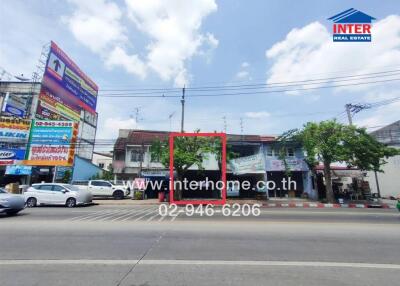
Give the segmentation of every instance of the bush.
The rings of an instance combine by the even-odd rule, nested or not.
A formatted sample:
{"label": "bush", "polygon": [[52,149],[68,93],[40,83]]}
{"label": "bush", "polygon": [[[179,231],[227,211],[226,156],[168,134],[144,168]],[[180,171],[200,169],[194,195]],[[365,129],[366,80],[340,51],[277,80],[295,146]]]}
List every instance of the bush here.
{"label": "bush", "polygon": [[144,193],[140,191],[136,191],[134,195],[135,200],[143,200],[143,195]]}

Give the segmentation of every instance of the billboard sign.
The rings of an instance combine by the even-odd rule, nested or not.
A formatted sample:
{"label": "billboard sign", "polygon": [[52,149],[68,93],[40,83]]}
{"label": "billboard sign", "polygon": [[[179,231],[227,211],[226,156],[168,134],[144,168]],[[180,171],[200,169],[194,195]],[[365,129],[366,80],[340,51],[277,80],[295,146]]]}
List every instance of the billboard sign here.
{"label": "billboard sign", "polygon": [[37,112],[38,118],[49,119],[46,114],[41,111],[45,108],[73,120],[79,120],[81,110],[85,110],[94,114],[96,110],[98,88],[96,84],[85,74],[81,70],[54,42],[51,42],[50,52],[47,61],[46,69],[43,76],[42,85],[42,89],[40,95],[40,101]]}
{"label": "billboard sign", "polygon": [[27,158],[24,162],[25,165],[52,166],[72,166],[75,150],[75,145],[77,137],[78,122],[68,121],[55,121],[33,120],[30,134],[27,154]]}

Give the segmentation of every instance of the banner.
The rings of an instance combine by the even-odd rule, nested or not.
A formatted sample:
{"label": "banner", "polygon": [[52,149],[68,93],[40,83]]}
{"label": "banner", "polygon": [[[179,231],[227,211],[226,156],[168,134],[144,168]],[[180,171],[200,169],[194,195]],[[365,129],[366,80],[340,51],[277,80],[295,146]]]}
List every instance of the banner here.
{"label": "banner", "polygon": [[230,160],[228,164],[231,170],[234,174],[259,173],[263,173],[265,172],[264,168],[265,168],[262,154],[258,154],[254,155],[243,157],[238,158]]}
{"label": "banner", "polygon": [[50,166],[72,166],[75,152],[75,145],[77,137],[78,127],[78,123],[70,121],[53,121],[33,120],[28,147],[27,158],[24,162],[25,165]]}
{"label": "banner", "polygon": [[15,143],[26,143],[28,139],[30,126],[31,124],[31,120],[17,119],[5,117],[0,117],[0,143],[6,143],[4,142]]}
{"label": "banner", "polygon": [[11,165],[15,163],[15,160],[22,160],[25,158],[26,146],[28,142],[31,120],[16,119],[4,117],[0,117],[0,165]]}
{"label": "banner", "polygon": [[[304,160],[300,159],[287,159],[286,162],[287,166],[290,171],[307,171],[309,170]],[[266,163],[266,167],[267,171],[285,171],[285,164],[283,160],[269,160],[267,159]]]}
{"label": "banner", "polygon": [[5,174],[8,175],[31,175],[32,170],[32,166],[14,165],[10,166],[8,166],[7,165]]}

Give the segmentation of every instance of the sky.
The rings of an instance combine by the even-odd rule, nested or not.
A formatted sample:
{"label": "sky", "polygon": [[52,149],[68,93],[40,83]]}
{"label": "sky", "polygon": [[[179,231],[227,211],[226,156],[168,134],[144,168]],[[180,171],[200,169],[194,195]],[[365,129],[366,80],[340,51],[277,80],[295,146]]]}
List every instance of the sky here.
{"label": "sky", "polygon": [[[283,1],[196,0],[191,1],[133,0],[63,0],[1,0],[0,5],[0,67],[15,75],[31,76],[37,66],[42,47],[53,39],[99,87],[97,110],[99,115],[97,139],[116,139],[119,128],[130,128],[179,131],[181,107],[180,97],[149,97],[149,95],[180,95],[182,86],[186,86],[185,119],[185,131],[201,130],[205,132],[222,131],[233,133],[276,135],[293,128],[299,128],[308,121],[320,121],[336,117],[339,122],[348,123],[344,108],[345,103],[370,103],[398,97],[400,85],[396,71],[400,69],[400,6],[398,1]],[[376,18],[372,28],[372,43],[338,43],[332,41],[332,24],[327,18],[352,7]],[[354,122],[371,130],[400,119],[400,100],[391,104],[362,111],[354,115]],[[290,85],[294,81],[306,81],[324,78],[324,83],[311,85],[296,85],[301,90],[269,93],[253,88],[273,84]],[[140,92],[146,97],[109,98],[111,93],[134,94]],[[352,81],[332,82],[332,78],[349,76]],[[364,79],[356,81],[356,75],[367,75]],[[369,81],[385,81],[380,83],[362,84]],[[204,93],[215,96],[190,96]],[[226,93],[241,94],[220,96]]]}

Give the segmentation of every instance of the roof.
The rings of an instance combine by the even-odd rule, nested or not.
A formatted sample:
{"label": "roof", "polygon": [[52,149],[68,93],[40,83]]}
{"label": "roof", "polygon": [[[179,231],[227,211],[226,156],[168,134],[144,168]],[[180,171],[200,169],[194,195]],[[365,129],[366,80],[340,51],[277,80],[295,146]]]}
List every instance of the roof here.
{"label": "roof", "polygon": [[170,133],[166,131],[162,131],[140,130],[130,130],[128,136],[126,137],[119,137],[116,142],[114,146],[115,151],[116,150],[125,150],[125,146],[128,145],[148,145],[155,141],[156,140],[164,140],[168,138],[169,134]]}
{"label": "roof", "polygon": [[392,123],[388,125],[369,133],[373,136],[380,142],[389,145],[400,145],[400,120],[397,121]]}
{"label": "roof", "polygon": [[[169,136],[169,131],[139,130],[129,130],[128,136],[124,137],[118,137],[114,146],[114,150],[125,150],[125,145],[149,145],[156,140],[166,140]],[[276,140],[276,137],[272,136],[248,135],[227,134],[227,140],[232,142],[233,141],[239,142],[239,141],[259,143],[266,142],[272,142]]]}
{"label": "roof", "polygon": [[351,8],[347,10],[328,18],[328,20],[332,20],[335,23],[371,23],[372,21],[377,19],[373,17],[364,13],[353,8]]}

